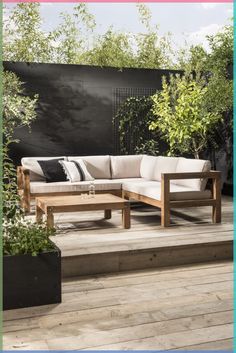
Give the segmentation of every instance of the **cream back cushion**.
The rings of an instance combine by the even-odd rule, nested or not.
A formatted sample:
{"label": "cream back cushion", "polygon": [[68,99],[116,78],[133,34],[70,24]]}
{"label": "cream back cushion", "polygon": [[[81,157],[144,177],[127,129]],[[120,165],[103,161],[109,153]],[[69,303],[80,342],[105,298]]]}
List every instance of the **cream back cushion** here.
{"label": "cream back cushion", "polygon": [[123,155],[121,156],[111,156],[111,165],[112,179],[123,178],[137,178],[141,177],[140,172],[140,167],[143,156],[141,155]]}
{"label": "cream back cushion", "polygon": [[155,167],[157,160],[158,157],[152,156],[144,155],[142,159],[140,169],[140,173],[141,177],[147,180],[153,180],[155,179],[154,176]]}
{"label": "cream back cushion", "polygon": [[98,179],[111,179],[110,155],[105,155],[103,156],[72,156],[68,157],[69,161],[82,159],[84,162],[88,171],[93,178]]}
{"label": "cream back cushion", "polygon": [[175,173],[176,171],[177,164],[179,159],[178,157],[166,157],[158,156],[157,159],[154,170],[154,180],[161,181],[161,174],[164,173]]}
{"label": "cream back cushion", "polygon": [[55,157],[23,157],[21,160],[21,165],[25,168],[30,170],[30,179],[33,181],[45,181],[44,173],[43,172],[38,162],[36,161],[41,160],[47,160],[58,159],[62,159],[66,160],[66,158],[65,156],[61,156],[57,157],[53,156]]}
{"label": "cream back cushion", "polygon": [[[192,159],[184,158],[180,157],[178,162],[176,170],[176,172],[180,173],[185,172],[206,172],[210,171],[211,167],[211,165],[210,161],[206,160]],[[180,179],[178,180],[173,180],[172,183],[188,187],[196,191],[204,191],[206,186],[207,180],[208,179]]]}

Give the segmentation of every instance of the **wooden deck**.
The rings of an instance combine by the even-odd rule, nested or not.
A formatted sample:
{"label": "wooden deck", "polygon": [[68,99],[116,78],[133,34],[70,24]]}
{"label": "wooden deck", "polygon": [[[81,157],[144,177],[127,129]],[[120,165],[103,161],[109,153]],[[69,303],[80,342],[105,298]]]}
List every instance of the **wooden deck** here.
{"label": "wooden deck", "polygon": [[233,324],[233,277],[232,273],[233,267],[232,262],[215,262],[170,268],[130,272],[100,276],[66,279],[63,285],[63,300],[62,304],[6,311],[4,315],[4,350],[129,350],[232,350]]}
{"label": "wooden deck", "polygon": [[123,230],[121,219],[121,211],[114,211],[111,220],[104,219],[103,211],[83,212],[59,214],[55,214],[55,223],[58,228],[57,234],[53,239],[62,252],[62,267],[63,277],[86,275],[152,268],[203,262],[207,261],[232,259],[233,253],[233,209],[232,198],[223,196],[222,209],[222,224],[211,224],[211,207],[190,208],[173,211],[171,219],[172,223],[170,228],[161,228],[160,223],[160,211],[156,208],[147,206],[137,207],[133,206],[131,212],[131,229]]}

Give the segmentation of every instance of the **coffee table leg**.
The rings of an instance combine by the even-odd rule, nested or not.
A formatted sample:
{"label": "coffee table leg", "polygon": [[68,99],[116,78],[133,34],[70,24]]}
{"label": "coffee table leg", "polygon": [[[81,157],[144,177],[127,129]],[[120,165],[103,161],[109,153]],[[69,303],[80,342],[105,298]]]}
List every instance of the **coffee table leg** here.
{"label": "coffee table leg", "polygon": [[42,222],[43,216],[43,212],[41,208],[37,205],[36,206],[36,222],[38,223]]}
{"label": "coffee table leg", "polygon": [[105,210],[104,211],[104,218],[107,219],[111,219],[111,214],[112,214],[111,210],[107,210],[109,209]]}
{"label": "coffee table leg", "polygon": [[126,207],[122,209],[122,216],[123,226],[125,229],[129,229],[130,227],[130,206],[126,205],[128,206],[124,206]]}
{"label": "coffee table leg", "polygon": [[46,214],[47,220],[47,227],[49,228],[53,228],[54,226],[54,219],[53,210],[50,206],[49,208],[48,206]]}

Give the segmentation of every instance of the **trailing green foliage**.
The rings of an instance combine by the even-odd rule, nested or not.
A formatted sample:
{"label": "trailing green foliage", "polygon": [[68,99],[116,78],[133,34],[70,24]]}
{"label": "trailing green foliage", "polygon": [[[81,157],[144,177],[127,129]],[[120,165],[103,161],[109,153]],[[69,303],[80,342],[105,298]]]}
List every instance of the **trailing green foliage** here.
{"label": "trailing green foliage", "polygon": [[54,233],[54,230],[47,230],[46,224],[35,224],[25,220],[23,213],[20,207],[20,202],[17,190],[16,169],[12,161],[9,157],[9,146],[18,141],[13,138],[15,128],[26,126],[30,127],[30,123],[36,118],[36,114],[35,110],[37,105],[38,96],[29,97],[24,94],[23,84],[14,73],[5,71],[3,74],[3,135],[4,139],[3,154],[3,219],[2,223],[3,227],[3,251],[4,255],[31,254],[35,256],[40,252],[52,249],[52,244],[48,237]]}
{"label": "trailing green foliage", "polygon": [[33,256],[35,256],[41,252],[46,251],[53,249],[53,243],[50,241],[49,236],[53,235],[55,231],[53,230],[48,230],[46,224],[37,224],[25,221],[22,219],[13,219],[3,224],[3,249],[4,255],[9,255],[30,254]]}
{"label": "trailing green foliage", "polygon": [[37,102],[38,96],[30,97],[24,95],[23,85],[14,73],[5,71],[3,73],[3,97],[2,101],[3,107],[3,138],[4,140],[3,149],[3,215],[4,219],[11,219],[14,217],[21,217],[21,211],[19,205],[19,197],[17,192],[16,169],[12,161],[9,157],[9,149],[11,144],[19,141],[13,139],[14,129],[22,126],[30,126],[30,123],[36,118],[36,114],[35,110]]}
{"label": "trailing green foliage", "polygon": [[163,138],[169,143],[169,154],[180,153],[193,153],[194,157],[199,159],[199,153],[203,150],[207,143],[207,134],[215,125],[220,120],[221,116],[214,112],[209,111],[206,106],[205,100],[208,92],[208,86],[203,78],[194,79],[192,75],[186,74],[182,76],[178,75],[171,75],[169,83],[164,77],[163,80],[162,90],[152,96],[153,104],[152,112],[156,118],[150,125],[150,129],[155,131],[157,129],[161,131]]}
{"label": "trailing green foliage", "polygon": [[156,133],[152,133],[149,129],[149,125],[152,120],[153,114],[151,113],[152,101],[150,97],[130,97],[122,104],[117,113],[114,120],[114,124],[118,124],[120,143],[120,152],[125,154],[140,153],[145,153],[155,155],[158,153],[158,143],[156,137]]}
{"label": "trailing green foliage", "polygon": [[9,136],[11,139],[14,132],[14,129],[23,126],[28,126],[29,128],[31,122],[36,119],[36,112],[35,110],[38,98],[38,94],[31,97],[25,95],[23,84],[13,72],[5,71],[3,73],[3,129],[4,137]]}

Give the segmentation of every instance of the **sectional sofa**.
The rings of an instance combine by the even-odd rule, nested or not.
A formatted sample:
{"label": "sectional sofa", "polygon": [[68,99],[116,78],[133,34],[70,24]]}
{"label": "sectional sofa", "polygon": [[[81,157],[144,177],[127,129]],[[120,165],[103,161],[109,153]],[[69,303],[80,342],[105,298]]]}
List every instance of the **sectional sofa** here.
{"label": "sectional sofa", "polygon": [[[161,208],[161,222],[162,226],[166,227],[170,225],[170,211],[172,208],[187,207],[212,206],[212,219],[215,224],[221,222],[221,176],[219,171],[211,171],[211,165],[209,161],[203,160],[190,159],[179,157],[170,157],[141,155],[115,156],[103,155],[105,156],[88,156],[50,157],[22,157],[21,166],[17,168],[18,188],[22,203],[26,212],[30,212],[30,203],[35,197],[49,195],[69,195],[80,194],[89,190],[90,181],[73,182],[68,181],[47,183],[38,161],[56,158],[60,158],[69,161],[79,159],[83,159],[88,171],[94,179],[95,188],[97,193],[110,193],[121,196],[127,199],[133,199]],[[211,180],[210,189],[206,189],[207,180]]]}

